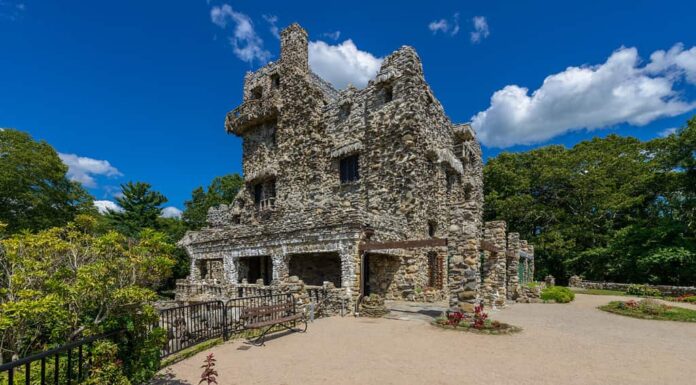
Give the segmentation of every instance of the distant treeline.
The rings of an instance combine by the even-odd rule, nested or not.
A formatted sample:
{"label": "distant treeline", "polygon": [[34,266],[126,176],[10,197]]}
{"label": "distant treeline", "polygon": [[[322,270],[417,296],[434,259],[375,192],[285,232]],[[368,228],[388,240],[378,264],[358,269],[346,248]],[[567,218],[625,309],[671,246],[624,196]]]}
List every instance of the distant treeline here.
{"label": "distant treeline", "polygon": [[685,127],[666,137],[643,142],[635,138],[614,135],[582,142],[569,149],[558,144],[520,153],[504,153],[488,160],[484,169],[485,187],[485,220],[499,219],[506,220],[511,231],[516,231],[535,245],[537,279],[550,273],[563,281],[575,273],[591,280],[688,285],[696,284],[696,118],[692,118]]}

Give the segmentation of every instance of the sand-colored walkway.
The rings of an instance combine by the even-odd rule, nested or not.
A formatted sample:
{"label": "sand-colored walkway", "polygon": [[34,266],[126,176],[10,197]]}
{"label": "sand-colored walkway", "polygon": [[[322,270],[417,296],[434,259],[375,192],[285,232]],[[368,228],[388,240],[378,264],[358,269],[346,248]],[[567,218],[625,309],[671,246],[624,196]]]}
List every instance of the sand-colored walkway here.
{"label": "sand-colored walkway", "polygon": [[[484,336],[438,329],[421,320],[357,319],[351,317],[322,319],[310,324],[307,334],[290,334],[268,341],[265,347],[247,347],[239,340],[210,349],[218,357],[219,384],[380,384],[485,384],[489,385],[508,384],[616,385],[623,384],[696,384],[696,324],[632,319],[599,311],[596,307],[616,298],[607,296],[578,295],[572,304],[516,304],[505,310],[491,313],[491,318],[515,324],[525,329],[521,334],[510,336]],[[201,362],[207,351],[161,371],[166,380],[158,380],[157,385],[198,384]]]}

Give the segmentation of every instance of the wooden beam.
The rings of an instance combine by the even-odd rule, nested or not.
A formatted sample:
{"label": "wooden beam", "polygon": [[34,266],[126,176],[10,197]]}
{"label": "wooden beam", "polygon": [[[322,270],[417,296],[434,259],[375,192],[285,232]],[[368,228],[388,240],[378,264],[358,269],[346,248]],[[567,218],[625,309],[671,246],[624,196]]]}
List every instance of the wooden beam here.
{"label": "wooden beam", "polygon": [[430,238],[432,239],[416,240],[395,241],[381,242],[364,242],[360,244],[358,248],[360,252],[365,251],[373,250],[396,249],[406,249],[430,247],[447,246],[447,238]]}

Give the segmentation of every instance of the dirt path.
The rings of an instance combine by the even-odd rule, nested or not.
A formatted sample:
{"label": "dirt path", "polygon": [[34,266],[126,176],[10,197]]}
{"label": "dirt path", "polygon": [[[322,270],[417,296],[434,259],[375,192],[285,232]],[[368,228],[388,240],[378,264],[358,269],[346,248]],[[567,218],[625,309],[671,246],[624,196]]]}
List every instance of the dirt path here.
{"label": "dirt path", "polygon": [[[552,304],[516,304],[505,310],[491,313],[490,317],[524,327],[523,333],[511,336],[483,336],[434,328],[422,320],[356,319],[351,317],[322,319],[310,324],[307,334],[290,334],[268,341],[265,347],[252,347],[247,350],[240,340],[210,349],[218,357],[219,384],[454,384],[561,384],[566,385],[617,384],[693,384],[696,374],[693,358],[696,354],[696,324],[632,319],[599,311],[595,307],[623,297],[577,295],[576,301],[568,305]],[[198,384],[200,364],[207,351],[164,370],[162,374],[170,379],[157,381],[157,385]]]}

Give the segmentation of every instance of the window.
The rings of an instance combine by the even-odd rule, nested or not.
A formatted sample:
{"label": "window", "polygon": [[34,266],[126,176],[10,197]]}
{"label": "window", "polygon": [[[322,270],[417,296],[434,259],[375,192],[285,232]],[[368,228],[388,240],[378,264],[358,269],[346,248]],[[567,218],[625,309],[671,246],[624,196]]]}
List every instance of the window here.
{"label": "window", "polygon": [[433,221],[429,221],[431,222],[428,222],[428,233],[429,237],[435,237],[436,232],[437,228],[437,223]]}
{"label": "window", "polygon": [[251,90],[251,93],[250,98],[253,99],[258,99],[262,98],[263,94],[262,88],[259,85]]}
{"label": "window", "polygon": [[280,77],[278,74],[274,74],[270,76],[271,80],[271,87],[272,89],[276,89],[280,88]]}
{"label": "window", "polygon": [[340,179],[341,183],[347,183],[359,180],[359,168],[358,155],[353,155],[345,157],[340,160]]}
{"label": "window", "polygon": [[391,86],[384,86],[383,90],[383,94],[384,102],[385,103],[391,102],[393,99],[393,91]]}
{"label": "window", "polygon": [[464,197],[465,201],[469,201],[471,198],[472,191],[473,189],[471,185],[469,184],[468,183],[465,187],[464,192]]}
{"label": "window", "polygon": [[448,193],[452,191],[452,189],[456,182],[456,174],[448,168],[445,169],[446,189]]}
{"label": "window", "polygon": [[443,257],[434,252],[430,252],[427,256],[428,260],[428,286],[431,288],[441,289],[443,285],[443,278],[444,274],[443,269],[444,262]]}
{"label": "window", "polygon": [[253,188],[254,201],[257,209],[260,210],[266,210],[271,209],[275,207],[275,179],[271,179],[254,185]]}
{"label": "window", "polygon": [[349,103],[345,103],[341,105],[339,109],[339,113],[338,117],[339,121],[343,121],[347,119],[349,117],[351,110],[351,104]]}

